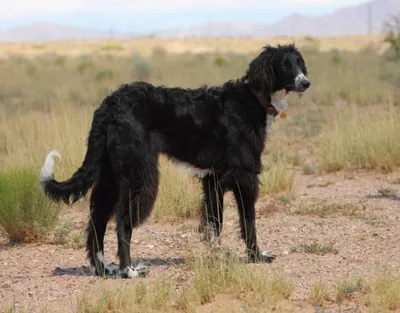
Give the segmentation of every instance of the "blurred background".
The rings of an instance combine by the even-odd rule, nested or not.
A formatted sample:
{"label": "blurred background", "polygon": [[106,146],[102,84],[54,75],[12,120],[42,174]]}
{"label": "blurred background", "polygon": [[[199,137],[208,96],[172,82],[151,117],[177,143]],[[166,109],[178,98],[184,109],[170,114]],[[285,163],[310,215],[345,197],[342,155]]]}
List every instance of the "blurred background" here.
{"label": "blurred background", "polygon": [[208,37],[213,36],[252,37],[313,35],[360,35],[381,33],[383,23],[390,15],[400,10],[400,3],[395,0],[376,0],[372,1],[358,0],[285,0],[281,1],[261,0],[226,0],[212,1],[208,0],[168,1],[157,0],[140,2],[123,0],[100,1],[88,0],[53,0],[40,0],[36,1],[20,0],[9,2],[3,0],[0,4],[0,41],[9,41],[83,39],[123,39],[147,36],[166,37]]}

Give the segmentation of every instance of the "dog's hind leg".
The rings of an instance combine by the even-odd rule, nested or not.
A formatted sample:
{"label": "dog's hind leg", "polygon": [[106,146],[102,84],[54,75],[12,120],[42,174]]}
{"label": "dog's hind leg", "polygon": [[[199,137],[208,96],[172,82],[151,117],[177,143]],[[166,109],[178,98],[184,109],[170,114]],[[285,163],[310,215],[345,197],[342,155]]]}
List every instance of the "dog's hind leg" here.
{"label": "dog's hind leg", "polygon": [[201,220],[201,229],[205,234],[206,239],[211,245],[215,247],[219,247],[220,240],[219,239],[222,231],[223,223],[223,199],[224,193],[226,189],[219,181],[217,175],[207,175],[202,181],[203,195],[203,200],[201,212],[202,213]]}
{"label": "dog's hind leg", "polygon": [[118,178],[119,192],[119,201],[116,207],[117,228],[116,228],[118,243],[119,271],[121,278],[133,278],[145,273],[145,267],[132,267],[130,249],[132,230],[147,220],[151,213],[155,202],[158,191],[159,174],[158,167],[158,153],[151,147],[149,134],[128,122],[115,129],[118,145],[113,146],[115,157],[112,156],[114,170]]}
{"label": "dog's hind leg", "polygon": [[90,217],[87,228],[87,244],[86,246],[87,254],[91,267],[95,274],[100,276],[109,275],[115,275],[118,271],[118,266],[107,263],[104,254],[104,237],[108,221],[113,213],[113,209],[118,200],[118,196],[116,183],[109,160],[102,161],[100,174],[91,193],[90,206]]}

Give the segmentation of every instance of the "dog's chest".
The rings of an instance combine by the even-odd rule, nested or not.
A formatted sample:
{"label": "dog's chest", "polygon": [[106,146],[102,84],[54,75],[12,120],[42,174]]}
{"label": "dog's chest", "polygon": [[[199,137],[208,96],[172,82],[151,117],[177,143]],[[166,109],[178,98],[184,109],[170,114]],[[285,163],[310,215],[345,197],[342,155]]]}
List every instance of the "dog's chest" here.
{"label": "dog's chest", "polygon": [[[275,108],[278,113],[278,114],[283,112],[287,110],[288,109],[288,105],[287,100],[288,94],[285,90],[281,90],[271,94],[271,105]],[[268,132],[271,128],[276,117],[272,116],[274,115],[267,114],[265,131]]]}
{"label": "dog's chest", "polygon": [[181,161],[173,158],[170,159],[175,163],[175,165],[176,167],[181,170],[189,174],[194,177],[201,178],[202,178],[209,174],[212,174],[212,170],[210,169],[201,169],[194,166],[186,162]]}
{"label": "dog's chest", "polygon": [[287,100],[288,94],[285,90],[281,90],[271,94],[271,104],[277,111],[279,113],[286,111],[288,108],[288,104]]}

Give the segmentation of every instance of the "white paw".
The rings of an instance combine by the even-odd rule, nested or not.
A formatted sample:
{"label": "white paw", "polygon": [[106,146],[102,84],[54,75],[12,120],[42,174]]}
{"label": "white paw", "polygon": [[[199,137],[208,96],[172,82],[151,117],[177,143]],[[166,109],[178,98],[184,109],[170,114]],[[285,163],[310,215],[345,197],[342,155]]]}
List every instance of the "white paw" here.
{"label": "white paw", "polygon": [[[102,252],[98,252],[97,255],[97,259],[99,263],[101,263],[104,269],[104,274],[107,276],[115,276],[118,274],[119,268],[117,264],[113,263],[107,263],[107,262]],[[93,272],[93,269],[92,270]]]}
{"label": "white paw", "polygon": [[105,270],[106,275],[113,276],[117,275],[117,274],[119,270],[119,266],[117,264],[113,263],[110,263],[106,265]]}
{"label": "white paw", "polygon": [[266,262],[269,263],[273,261],[276,257],[275,253],[272,251],[265,251],[261,253],[265,259]]}
{"label": "white paw", "polygon": [[122,278],[131,278],[142,277],[146,276],[148,268],[147,266],[142,263],[139,263],[136,267],[130,266],[119,272],[119,276]]}

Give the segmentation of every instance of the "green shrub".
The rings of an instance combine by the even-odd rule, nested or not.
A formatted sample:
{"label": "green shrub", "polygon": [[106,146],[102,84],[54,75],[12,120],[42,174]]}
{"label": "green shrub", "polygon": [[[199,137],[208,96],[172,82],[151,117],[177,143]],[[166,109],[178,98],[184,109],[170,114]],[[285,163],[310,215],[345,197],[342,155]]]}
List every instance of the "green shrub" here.
{"label": "green shrub", "polygon": [[61,206],[54,204],[46,198],[39,187],[37,171],[30,169],[14,169],[4,173],[0,173],[0,228],[9,238],[13,242],[31,242],[43,239],[57,220]]}
{"label": "green shrub", "polygon": [[150,63],[149,63],[144,59],[140,53],[135,52],[133,56],[134,65],[132,70],[132,74],[139,80],[141,80],[146,81],[150,79],[152,75],[154,70]]}
{"label": "green shrub", "polygon": [[108,69],[103,69],[96,73],[95,78],[96,81],[111,80],[113,79],[115,75],[113,71],[114,70]]}
{"label": "green shrub", "polygon": [[101,50],[106,51],[119,51],[123,50],[123,46],[119,44],[108,44],[103,46],[102,45]]}
{"label": "green shrub", "polygon": [[91,59],[83,59],[77,66],[77,71],[81,74],[85,73],[86,71],[94,68],[94,65]]}

